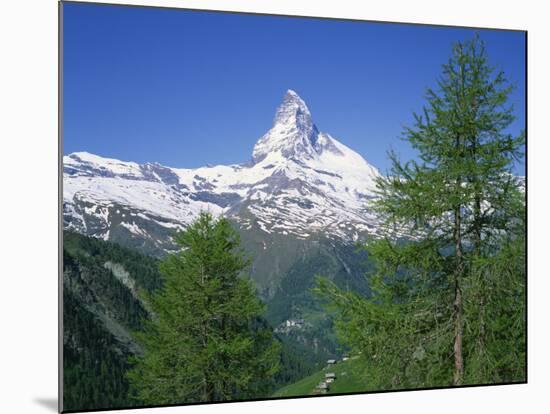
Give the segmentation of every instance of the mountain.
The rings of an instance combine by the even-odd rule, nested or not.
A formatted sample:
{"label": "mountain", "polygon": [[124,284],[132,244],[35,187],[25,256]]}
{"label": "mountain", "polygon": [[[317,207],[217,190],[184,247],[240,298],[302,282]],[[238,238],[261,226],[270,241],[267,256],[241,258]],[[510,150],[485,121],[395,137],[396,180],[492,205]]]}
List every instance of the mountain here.
{"label": "mountain", "polygon": [[265,233],[290,234],[300,239],[307,239],[319,234],[346,241],[357,240],[362,233],[374,233],[378,230],[376,220],[364,204],[374,196],[375,180],[380,173],[358,154],[328,134],[320,131],[314,123],[307,105],[294,91],[288,90],[276,112],[272,128],[256,142],[250,161],[242,164],[187,169],[166,167],[156,163],[139,164],[102,157],[84,152],[77,152],[64,156],[64,228],[107,240],[122,241],[135,247],[155,252],[168,251],[173,247],[167,241],[173,229],[180,228],[194,219],[201,210],[207,210],[216,215],[224,214],[236,222],[244,229],[256,228]]}
{"label": "mountain", "polygon": [[369,234],[376,234],[380,226],[366,204],[375,194],[375,181],[380,173],[358,154],[327,133],[321,132],[315,124],[306,103],[294,91],[288,90],[276,112],[272,127],[258,140],[248,161],[241,164],[210,166],[194,169],[173,168],[154,163],[141,164],[102,157],[84,152],[73,153],[64,157],[63,197],[64,228],[69,231],[116,243],[159,258],[175,249],[172,237],[175,230],[183,228],[203,210],[228,217],[240,233],[244,250],[253,259],[250,274],[263,301],[267,304],[266,319],[274,328],[289,319],[305,319],[305,328],[282,334],[281,340],[298,355],[309,355],[308,369],[339,351],[332,330],[332,322],[311,290],[315,283],[315,275],[322,274],[344,288],[366,294],[370,291],[365,276],[367,257],[366,252],[358,252],[354,243]]}

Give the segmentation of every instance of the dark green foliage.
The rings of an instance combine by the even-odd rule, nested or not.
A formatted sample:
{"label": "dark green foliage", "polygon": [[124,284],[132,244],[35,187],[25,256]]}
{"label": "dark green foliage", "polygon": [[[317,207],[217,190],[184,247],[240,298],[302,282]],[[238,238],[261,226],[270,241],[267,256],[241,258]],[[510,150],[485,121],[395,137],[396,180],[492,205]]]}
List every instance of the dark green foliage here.
{"label": "dark green foliage", "polygon": [[135,403],[127,397],[128,383],[125,377],[128,356],[137,350],[136,345],[132,342],[129,331],[142,327],[142,319],[148,315],[140,300],[135,297],[131,290],[118,279],[109,268],[105,267],[105,263],[116,263],[124,268],[135,283],[135,290],[148,290],[161,284],[160,274],[156,269],[156,260],[141,255],[115,244],[68,232],[64,232],[64,285],[63,294],[64,342],[63,376],[64,392],[64,410],[79,410],[131,406]]}
{"label": "dark green foliage", "polygon": [[364,251],[360,251],[354,246],[339,245],[323,249],[317,253],[296,262],[286,273],[274,297],[270,299],[266,315],[267,319],[274,327],[286,319],[303,317],[311,313],[324,313],[319,298],[312,294],[311,290],[315,285],[315,275],[321,273],[331,275],[331,279],[342,289],[351,290],[368,295],[369,287],[363,276],[367,263],[367,256]]}
{"label": "dark green foliage", "polygon": [[132,249],[120,246],[119,244],[101,241],[91,237],[86,237],[76,233],[70,232],[64,232],[64,249],[72,256],[77,256],[81,259],[84,257],[99,257],[103,263],[110,261],[123,265],[127,272],[131,274],[138,286],[148,291],[152,291],[162,286],[162,280],[159,274],[158,267],[158,260],[152,257],[144,255]]}
{"label": "dark green foliage", "polygon": [[145,330],[135,334],[144,351],[143,357],[133,358],[133,369],[128,373],[133,399],[144,404],[172,404],[202,401],[220,401],[265,396],[271,387],[268,381],[278,369],[278,345],[272,338],[271,330],[259,319],[264,307],[256,297],[249,279],[240,276],[249,264],[239,246],[239,236],[226,219],[214,220],[210,214],[202,213],[196,221],[175,237],[182,250],[177,254],[167,256],[160,266],[164,280],[164,288],[147,298],[154,317],[145,321]]}
{"label": "dark green foliage", "polygon": [[[64,360],[65,410],[76,410],[98,407],[117,407],[137,405],[139,401],[129,397],[126,373],[129,367],[127,361],[129,357],[139,351],[137,345],[131,341],[131,331],[139,330],[143,325],[143,319],[149,317],[141,301],[136,299],[130,290],[104,266],[108,262],[122,264],[135,282],[135,291],[139,291],[141,297],[146,297],[145,292],[162,285],[162,279],[157,267],[158,261],[116,244],[73,233],[67,231],[64,235],[65,305],[65,356]],[[326,317],[305,333],[281,335],[277,338],[281,348],[278,358],[280,369],[274,376],[258,379],[249,386],[248,394],[239,395],[239,399],[261,395],[269,395],[272,391],[302,378],[320,369],[329,357],[334,357],[338,352],[332,332],[332,321]],[[311,260],[309,264],[299,262],[290,272],[290,277],[299,279],[303,273],[308,275],[307,285],[301,288],[307,290],[313,283],[312,275],[322,269],[334,268],[336,280],[344,280],[349,277],[340,261],[317,258]],[[316,300],[308,291],[309,301],[316,304],[313,308],[300,305],[300,293],[291,296],[297,312],[304,311],[316,317],[322,316]],[[338,255],[352,267],[363,261],[364,256],[354,254],[353,249],[340,249]],[[252,323],[252,330],[262,331],[266,338],[272,329],[264,319],[256,318]],[[112,318],[126,330],[126,335],[116,337],[107,327]],[[290,294],[295,286],[290,280],[285,286]],[[278,321],[286,318],[286,314],[277,316]],[[104,368],[98,373],[96,368],[98,364]],[[346,287],[345,283],[338,282],[340,286]],[[260,340],[257,346],[263,346]],[[116,334],[122,333],[115,329]]]}
{"label": "dark green foliage", "polygon": [[465,327],[465,357],[468,362],[465,371],[465,383],[510,382],[523,381],[526,377],[526,330],[525,239],[521,234],[516,238],[504,242],[499,252],[490,257],[474,259],[469,277],[464,286],[465,298],[464,312],[468,322]]}
{"label": "dark green foliage", "polygon": [[417,115],[415,127],[405,129],[405,137],[419,153],[419,161],[401,163],[395,153],[389,153],[394,165],[389,176],[378,180],[379,198],[372,206],[385,222],[386,238],[368,241],[366,248],[376,264],[376,271],[369,276],[373,295],[369,298],[341,290],[329,281],[319,280],[318,291],[339,314],[336,325],[341,337],[360,356],[368,389],[406,388],[525,381],[525,197],[518,181],[512,174],[513,161],[522,155],[524,136],[514,137],[507,130],[513,119],[512,108],[505,106],[510,89],[502,73],[495,73],[489,65],[483,45],[477,37],[472,41],[454,46],[452,57],[444,67],[437,91],[429,90],[423,115]]}
{"label": "dark green foliage", "polygon": [[291,384],[313,373],[325,365],[327,359],[333,355],[326,352],[316,353],[312,341],[305,340],[305,344],[293,336],[281,335],[276,338],[281,342],[280,369],[274,377],[275,383],[272,389],[276,390],[288,384]]}
{"label": "dark green foliage", "polygon": [[341,355],[343,351],[334,333],[332,318],[324,310],[320,299],[310,291],[315,285],[315,275],[321,272],[329,276],[340,288],[365,294],[369,293],[368,284],[363,275],[364,271],[368,266],[366,252],[358,251],[357,247],[323,241],[320,245],[317,253],[308,255],[290,267],[275,294],[268,303],[266,318],[275,328],[288,319],[304,319],[306,323],[304,327],[279,334],[279,338],[283,344],[283,351],[280,375],[277,376],[277,381],[280,386],[293,382],[310,374],[326,364],[326,360]]}
{"label": "dark green foliage", "polygon": [[67,290],[64,294],[64,318],[65,338],[63,366],[64,392],[64,398],[63,405],[65,410],[86,410],[102,408],[111,408],[128,406],[130,402],[127,397],[128,384],[124,376],[127,366],[126,362],[127,352],[114,336],[107,332],[96,316],[80,305],[78,300]]}

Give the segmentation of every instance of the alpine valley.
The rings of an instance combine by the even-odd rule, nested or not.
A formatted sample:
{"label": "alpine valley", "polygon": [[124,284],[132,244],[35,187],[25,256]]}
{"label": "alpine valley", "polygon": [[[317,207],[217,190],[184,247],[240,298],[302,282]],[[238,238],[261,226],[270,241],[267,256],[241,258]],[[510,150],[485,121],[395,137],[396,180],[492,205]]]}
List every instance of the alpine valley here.
{"label": "alpine valley", "polygon": [[[368,294],[369,288],[365,273],[368,267],[366,253],[357,250],[357,242],[382,230],[374,214],[368,209],[368,203],[375,195],[375,179],[381,174],[360,155],[317,127],[305,102],[293,90],[288,90],[275,114],[273,125],[256,143],[249,161],[241,164],[210,166],[195,169],[173,168],[154,163],[140,164],[103,157],[85,152],[76,152],[63,157],[63,218],[65,234],[64,296],[74,318],[65,314],[65,355],[73,355],[75,349],[92,349],[96,352],[108,352],[85,340],[87,333],[77,331],[85,320],[88,332],[98,329],[106,332],[109,344],[103,343],[113,357],[139,352],[131,337],[131,331],[139,328],[139,318],[147,316],[147,307],[140,297],[140,290],[153,290],[161,281],[154,261],[175,250],[173,234],[196,218],[202,210],[227,217],[239,232],[244,250],[253,259],[250,272],[260,296],[267,306],[266,319],[284,345],[286,365],[280,375],[279,385],[295,381],[319,369],[328,358],[346,352],[338,347],[332,329],[332,321],[311,291],[316,274],[327,276],[342,287]],[[100,401],[89,401],[90,406],[103,406]],[[113,384],[113,388],[125,386]]]}

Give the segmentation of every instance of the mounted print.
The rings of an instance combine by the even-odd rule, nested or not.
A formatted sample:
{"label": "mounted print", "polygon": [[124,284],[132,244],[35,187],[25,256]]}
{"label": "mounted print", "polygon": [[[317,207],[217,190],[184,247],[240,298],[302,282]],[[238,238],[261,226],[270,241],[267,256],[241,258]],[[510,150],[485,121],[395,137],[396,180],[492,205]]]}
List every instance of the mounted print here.
{"label": "mounted print", "polygon": [[74,2],[60,2],[60,47],[62,184],[61,352],[60,400],[63,412],[308,397],[526,382],[526,32],[520,31]]}

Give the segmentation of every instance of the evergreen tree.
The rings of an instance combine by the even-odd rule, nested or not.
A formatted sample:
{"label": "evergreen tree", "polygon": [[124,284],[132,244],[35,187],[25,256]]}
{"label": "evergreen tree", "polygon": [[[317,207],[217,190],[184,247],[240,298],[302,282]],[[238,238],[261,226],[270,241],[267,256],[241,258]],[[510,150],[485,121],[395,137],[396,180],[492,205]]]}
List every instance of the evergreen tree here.
{"label": "evergreen tree", "polygon": [[405,129],[405,137],[418,153],[418,161],[401,162],[395,153],[390,152],[392,167],[389,175],[378,180],[378,198],[372,206],[385,223],[386,237],[369,241],[366,248],[377,267],[370,279],[373,295],[368,299],[340,290],[328,281],[320,279],[318,290],[338,312],[337,328],[348,345],[361,354],[364,364],[366,386],[374,388],[401,388],[517,381],[525,380],[525,227],[524,194],[512,172],[513,161],[521,157],[525,137],[513,137],[507,130],[514,118],[511,107],[506,104],[511,88],[503,74],[490,67],[483,44],[476,35],[472,41],[455,44],[450,60],[444,65],[437,91],[427,90],[427,103],[422,115],[415,114],[415,126]]}
{"label": "evergreen tree", "polygon": [[261,396],[268,392],[269,381],[278,368],[279,349],[268,327],[261,323],[260,317],[264,308],[257,298],[249,279],[240,277],[249,264],[239,247],[239,236],[226,219],[214,220],[210,214],[202,213],[197,220],[175,238],[181,248],[180,252],[169,256],[161,263],[160,270],[164,277],[164,286],[148,299],[153,313],[152,319],[146,322],[144,331],[136,335],[144,350],[144,355],[133,360],[134,366],[128,373],[132,396],[144,404],[168,404],[239,399]]}

